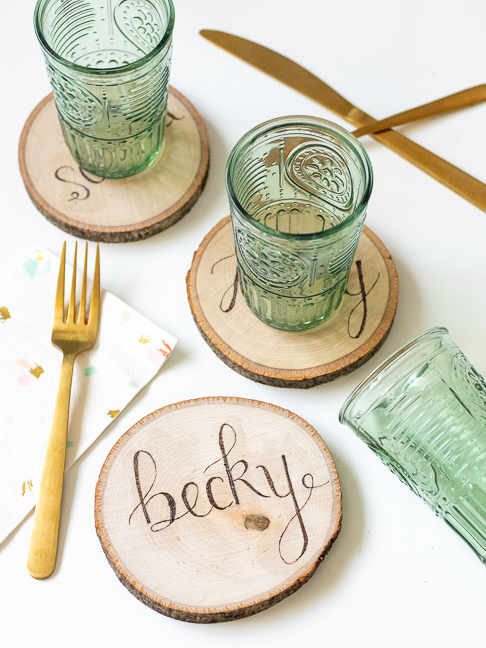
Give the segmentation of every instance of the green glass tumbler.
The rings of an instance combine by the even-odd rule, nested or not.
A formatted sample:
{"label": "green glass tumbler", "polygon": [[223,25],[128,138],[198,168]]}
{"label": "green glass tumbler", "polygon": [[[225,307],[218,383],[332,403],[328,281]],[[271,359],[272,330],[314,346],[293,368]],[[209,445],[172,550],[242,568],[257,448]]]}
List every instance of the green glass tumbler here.
{"label": "green glass tumbler", "polygon": [[82,168],[98,176],[109,178],[120,178],[140,172],[155,160],[163,144],[167,107],[174,15],[172,0],[38,0],[34,16],[35,31],[42,47],[64,138],[73,157]]}
{"label": "green glass tumbler", "polygon": [[263,322],[275,328],[296,331],[312,328],[327,320],[337,309],[341,303],[364,222],[372,185],[372,170],[370,161],[360,142],[346,130],[328,121],[311,117],[293,116],[274,119],[258,126],[243,136],[234,147],[227,162],[226,178],[241,290],[251,311]]}
{"label": "green glass tumbler", "polygon": [[381,459],[406,484],[471,545],[482,561],[486,563],[486,383],[452,340],[445,328],[433,328],[418,336],[391,356],[358,386],[348,398],[340,411],[340,422],[349,426]]}

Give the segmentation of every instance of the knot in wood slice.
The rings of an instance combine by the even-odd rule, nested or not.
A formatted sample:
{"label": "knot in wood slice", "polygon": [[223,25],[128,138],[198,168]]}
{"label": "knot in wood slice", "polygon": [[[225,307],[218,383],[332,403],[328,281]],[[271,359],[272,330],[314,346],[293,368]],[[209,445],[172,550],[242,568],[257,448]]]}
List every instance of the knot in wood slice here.
{"label": "knot in wood slice", "polygon": [[244,525],[246,529],[262,531],[266,530],[270,524],[270,520],[266,517],[260,514],[247,514],[244,519]]}

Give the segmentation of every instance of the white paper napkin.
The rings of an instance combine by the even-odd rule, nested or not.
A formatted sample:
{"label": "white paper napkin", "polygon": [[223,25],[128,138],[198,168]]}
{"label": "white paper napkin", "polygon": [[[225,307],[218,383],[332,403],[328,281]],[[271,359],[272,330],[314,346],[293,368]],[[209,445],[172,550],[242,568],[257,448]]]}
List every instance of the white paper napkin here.
{"label": "white paper napkin", "polygon": [[[9,275],[0,280],[0,543],[18,525],[35,505],[55,404],[63,354],[51,345],[51,339],[59,262],[59,258],[42,248],[36,246]],[[110,293],[102,290],[100,323],[97,341],[93,349],[78,356],[74,368],[66,458],[66,470],[72,465],[144,386],[157,374],[177,342],[174,337],[151,322]],[[66,268],[66,293],[70,292],[71,270]],[[78,271],[78,287],[82,277]]]}

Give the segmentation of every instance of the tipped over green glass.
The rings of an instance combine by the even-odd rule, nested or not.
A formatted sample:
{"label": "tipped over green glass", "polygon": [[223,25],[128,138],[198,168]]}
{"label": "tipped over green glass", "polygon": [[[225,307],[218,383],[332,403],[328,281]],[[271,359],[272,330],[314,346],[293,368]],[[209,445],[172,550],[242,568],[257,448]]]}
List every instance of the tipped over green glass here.
{"label": "tipped over green glass", "polygon": [[340,421],[350,427],[381,459],[387,466],[470,544],[482,561],[486,564],[486,383],[452,340],[445,328],[433,328],[415,338],[389,358],[361,383],[348,398],[340,411]]}

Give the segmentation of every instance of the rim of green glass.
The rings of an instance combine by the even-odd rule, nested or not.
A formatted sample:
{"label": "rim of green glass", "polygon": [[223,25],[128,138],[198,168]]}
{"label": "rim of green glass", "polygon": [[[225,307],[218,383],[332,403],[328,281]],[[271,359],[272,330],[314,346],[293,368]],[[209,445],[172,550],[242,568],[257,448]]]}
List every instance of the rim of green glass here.
{"label": "rim of green glass", "polygon": [[43,13],[48,5],[53,0],[38,0],[34,12],[34,27],[36,35],[43,49],[55,60],[65,66],[75,71],[95,75],[105,76],[106,75],[114,75],[135,70],[141,67],[155,57],[165,46],[169,41],[172,35],[175,18],[175,10],[172,0],[163,0],[168,9],[168,22],[167,27],[162,38],[152,50],[141,58],[127,65],[109,68],[93,68],[79,65],[71,62],[61,56],[54,51],[47,42],[43,35],[42,22]]}
{"label": "rim of green glass", "polygon": [[[245,221],[265,233],[278,238],[296,240],[323,239],[351,225],[365,210],[370,197],[373,185],[373,172],[370,159],[362,144],[347,130],[330,121],[320,118],[302,115],[292,115],[273,119],[258,125],[243,135],[234,146],[228,158],[225,171],[226,189],[231,202]],[[283,126],[294,127],[313,127],[317,130],[337,135],[353,150],[360,160],[364,171],[365,179],[365,188],[360,201],[351,215],[339,224],[321,232],[302,234],[296,234],[277,231],[253,219],[243,208],[236,195],[231,176],[236,160],[246,146],[250,145],[266,134]]]}
{"label": "rim of green glass", "polygon": [[384,361],[358,385],[348,397],[342,406],[339,415],[339,422],[345,425],[345,418],[347,410],[351,407],[353,403],[365,389],[378,375],[382,373],[411,349],[419,345],[425,337],[429,337],[435,334],[448,335],[449,331],[444,327],[440,326],[429,329],[418,335],[401,347]]}

